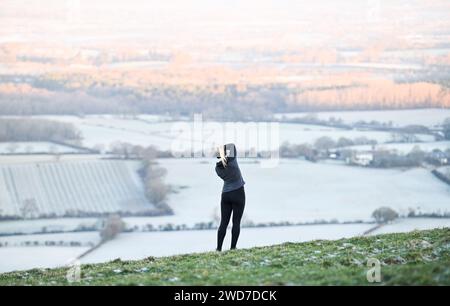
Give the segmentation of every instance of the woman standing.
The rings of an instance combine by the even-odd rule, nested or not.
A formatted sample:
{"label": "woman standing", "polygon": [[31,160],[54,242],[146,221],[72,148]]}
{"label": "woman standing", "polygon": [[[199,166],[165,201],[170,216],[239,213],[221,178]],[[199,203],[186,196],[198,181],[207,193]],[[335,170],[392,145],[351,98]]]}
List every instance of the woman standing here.
{"label": "woman standing", "polygon": [[221,197],[221,222],[218,230],[217,245],[217,251],[221,251],[223,242],[230,219],[231,215],[233,215],[232,237],[231,249],[235,249],[240,233],[240,224],[245,205],[245,196],[244,183],[237,161],[237,151],[234,144],[227,144],[218,148],[218,153],[217,158],[221,159],[216,164],[215,170],[217,174],[224,182]]}

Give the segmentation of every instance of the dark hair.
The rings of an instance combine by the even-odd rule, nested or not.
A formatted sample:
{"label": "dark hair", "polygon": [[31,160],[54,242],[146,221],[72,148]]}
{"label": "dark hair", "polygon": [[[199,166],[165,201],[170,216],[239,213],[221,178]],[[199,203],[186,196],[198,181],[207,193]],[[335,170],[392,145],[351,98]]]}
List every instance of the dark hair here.
{"label": "dark hair", "polygon": [[[229,144],[224,145],[225,156],[228,157],[236,157],[237,153],[236,147],[233,143],[229,143]],[[226,152],[230,151],[229,152],[229,153]]]}
{"label": "dark hair", "polygon": [[[237,153],[236,146],[232,143],[227,144],[223,145],[223,148],[225,153],[225,157],[229,157],[232,158],[236,157]],[[216,152],[216,158],[220,159],[220,153],[218,152]]]}

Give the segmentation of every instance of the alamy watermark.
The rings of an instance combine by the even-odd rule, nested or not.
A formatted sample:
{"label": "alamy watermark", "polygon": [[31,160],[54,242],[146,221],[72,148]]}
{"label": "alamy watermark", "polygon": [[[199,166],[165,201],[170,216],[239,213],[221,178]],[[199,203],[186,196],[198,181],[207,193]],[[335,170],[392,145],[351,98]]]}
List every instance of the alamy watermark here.
{"label": "alamy watermark", "polygon": [[81,262],[77,259],[73,259],[69,260],[66,266],[68,267],[68,270],[66,274],[66,279],[68,283],[73,284],[71,283],[76,283],[81,281]]}
{"label": "alamy watermark", "polygon": [[369,258],[367,262],[367,267],[369,268],[366,274],[367,281],[370,283],[377,283],[381,282],[381,264],[379,260],[375,258]]}
{"label": "alamy watermark", "polygon": [[191,158],[214,157],[218,147],[227,143],[235,143],[239,157],[252,158],[259,158],[261,167],[265,168],[269,168],[277,166],[279,162],[280,134],[279,122],[227,122],[203,121],[203,116],[200,114],[195,114],[192,122],[183,121],[172,124],[170,134],[172,139],[171,148],[171,155],[177,158]]}

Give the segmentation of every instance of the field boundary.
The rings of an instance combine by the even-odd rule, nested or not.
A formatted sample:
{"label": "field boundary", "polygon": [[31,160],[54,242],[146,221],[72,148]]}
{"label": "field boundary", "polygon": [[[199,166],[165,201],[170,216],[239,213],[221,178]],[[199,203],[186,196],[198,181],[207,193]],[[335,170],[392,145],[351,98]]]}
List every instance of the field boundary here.
{"label": "field boundary", "polygon": [[450,178],[446,177],[445,175],[438,171],[438,170],[435,169],[430,172],[437,178],[443,182],[449,185],[450,185]]}
{"label": "field boundary", "polygon": [[388,223],[380,223],[382,224],[377,224],[377,225],[365,231],[362,235],[362,236],[366,236],[381,228],[387,224]]}

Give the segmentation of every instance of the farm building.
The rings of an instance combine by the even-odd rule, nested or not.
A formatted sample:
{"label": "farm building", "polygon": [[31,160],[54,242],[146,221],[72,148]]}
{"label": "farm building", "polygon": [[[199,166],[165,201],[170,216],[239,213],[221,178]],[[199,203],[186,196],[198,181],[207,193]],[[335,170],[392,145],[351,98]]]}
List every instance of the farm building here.
{"label": "farm building", "polygon": [[83,160],[79,161],[39,162],[16,164],[0,164],[0,218],[27,218],[50,217],[79,216],[93,216],[117,212],[133,214],[154,210],[154,206],[146,199],[143,184],[138,174],[139,162],[133,161],[103,160]]}
{"label": "farm building", "polygon": [[373,152],[367,151],[368,152],[361,151],[363,152],[356,152],[353,154],[351,158],[347,159],[347,163],[357,165],[364,166],[368,166],[372,163],[374,159],[374,155]]}

